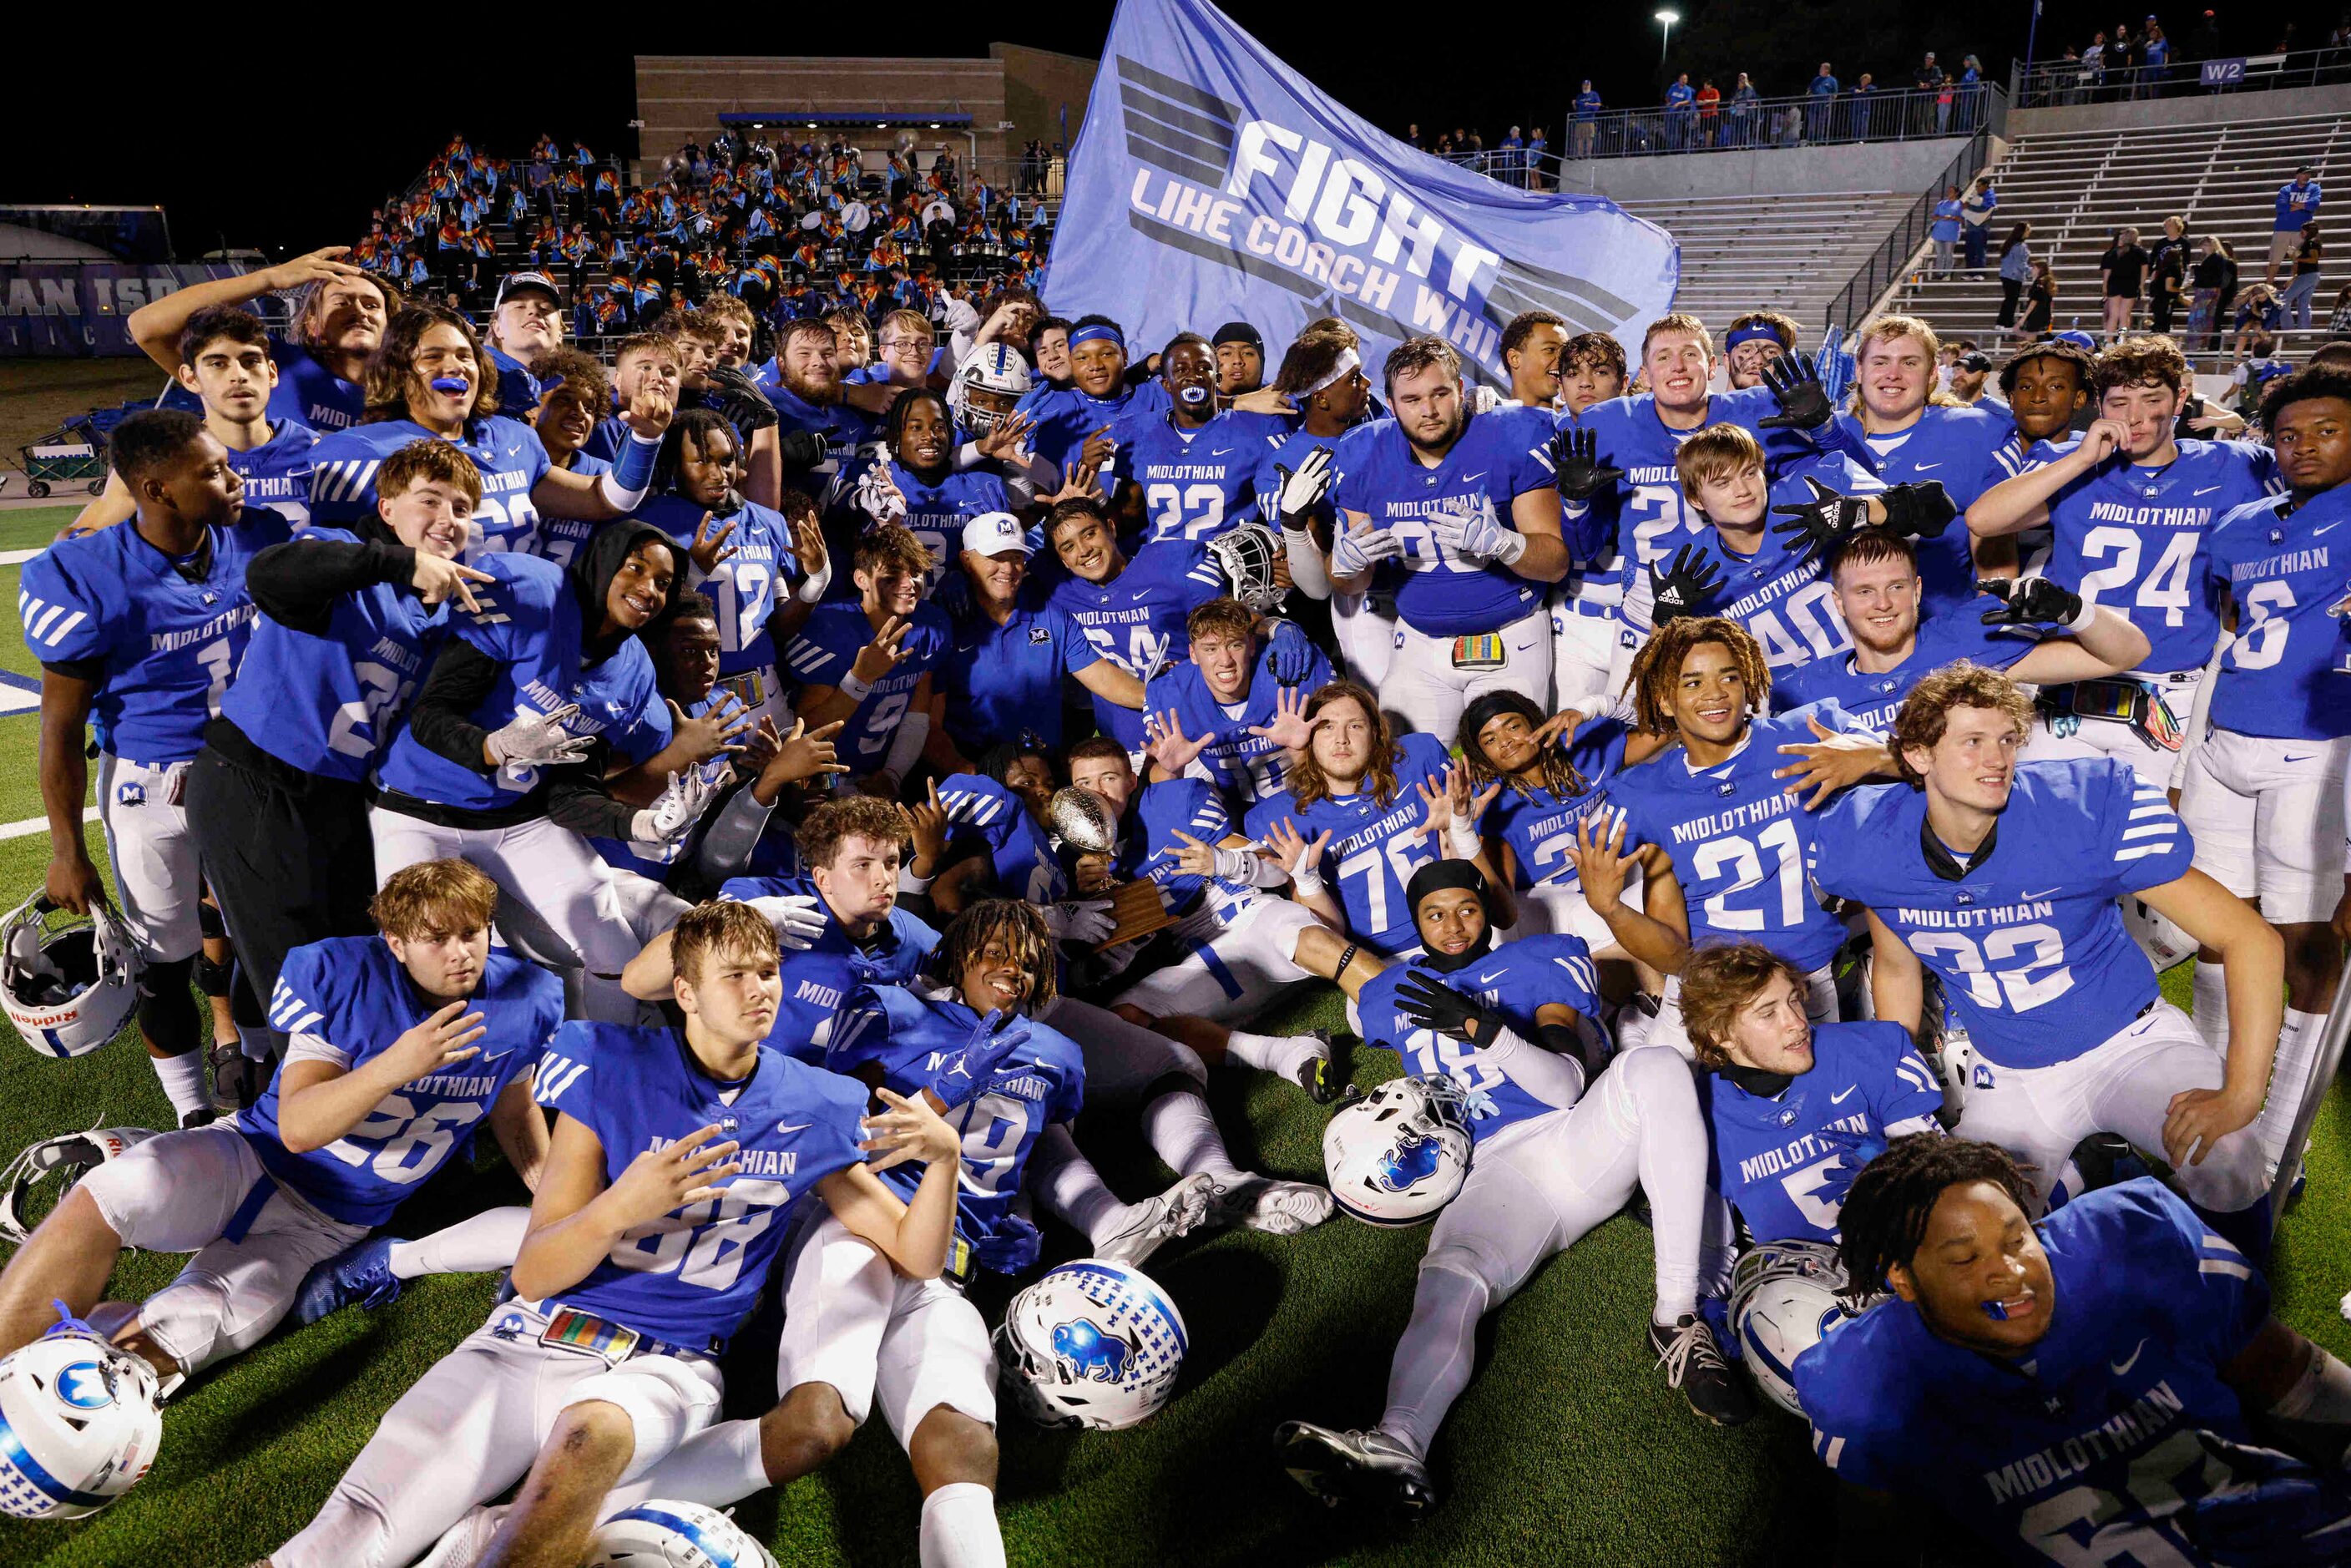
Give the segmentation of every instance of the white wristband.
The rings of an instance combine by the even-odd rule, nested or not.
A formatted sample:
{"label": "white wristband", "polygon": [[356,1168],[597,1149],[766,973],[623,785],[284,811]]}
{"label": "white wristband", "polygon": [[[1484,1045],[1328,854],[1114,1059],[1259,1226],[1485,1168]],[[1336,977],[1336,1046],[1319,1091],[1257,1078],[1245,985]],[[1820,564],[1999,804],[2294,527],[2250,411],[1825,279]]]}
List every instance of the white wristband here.
{"label": "white wristband", "polygon": [[1476,829],[1458,817],[1448,823],[1447,837],[1455,859],[1474,860],[1482,849],[1482,841]]}
{"label": "white wristband", "polygon": [[916,894],[926,892],[935,878],[928,876],[918,876],[913,873],[910,862],[902,868],[898,881],[899,892]]}
{"label": "white wristband", "polygon": [[1318,866],[1305,862],[1290,873],[1293,889],[1300,894],[1313,894],[1322,893],[1324,888],[1324,880]]}
{"label": "white wristband", "polygon": [[872,684],[856,674],[853,670],[843,674],[836,688],[854,701],[862,703],[872,691]]}
{"label": "white wristband", "polygon": [[2087,631],[2096,619],[2098,608],[2095,601],[2085,601],[2080,612],[2074,617],[2063,623],[2068,632],[2079,634]]}
{"label": "white wristband", "polygon": [[805,578],[796,590],[796,597],[801,603],[813,605],[821,601],[830,587],[831,577],[831,563],[829,557],[824,564],[815,572]]}

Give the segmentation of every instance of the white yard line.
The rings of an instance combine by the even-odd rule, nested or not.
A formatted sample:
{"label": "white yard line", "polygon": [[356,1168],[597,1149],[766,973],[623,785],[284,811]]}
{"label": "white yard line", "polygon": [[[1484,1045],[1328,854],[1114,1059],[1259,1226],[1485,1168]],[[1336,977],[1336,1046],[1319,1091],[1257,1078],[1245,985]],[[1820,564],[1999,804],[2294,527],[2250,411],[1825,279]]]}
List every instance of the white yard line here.
{"label": "white yard line", "polygon": [[0,551],[0,567],[16,566],[29,560],[42,552],[37,549],[20,549],[17,550]]}
{"label": "white yard line", "polygon": [[[0,825],[0,840],[9,840],[46,833],[49,831],[47,818],[36,818]],[[85,823],[99,821],[99,811],[95,807],[86,808],[83,817]]]}

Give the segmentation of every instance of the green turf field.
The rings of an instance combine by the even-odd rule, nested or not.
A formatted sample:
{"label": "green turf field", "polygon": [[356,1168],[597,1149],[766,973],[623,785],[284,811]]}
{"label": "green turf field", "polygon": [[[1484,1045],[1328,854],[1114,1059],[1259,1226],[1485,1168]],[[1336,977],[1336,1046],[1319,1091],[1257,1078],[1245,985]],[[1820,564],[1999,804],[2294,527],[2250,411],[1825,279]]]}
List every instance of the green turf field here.
{"label": "green turf field", "polygon": [[[1649,1232],[1620,1216],[1548,1266],[1488,1324],[1489,1358],[1438,1441],[1433,1461],[1445,1505],[1412,1534],[1395,1536],[1313,1507],[1272,1462],[1269,1431],[1287,1416],[1360,1426],[1380,1412],[1390,1346],[1405,1321],[1425,1230],[1379,1231],[1342,1219],[1291,1240],[1234,1233],[1171,1245],[1149,1267],[1185,1312],[1193,1345],[1177,1398],[1144,1427],[1121,1434],[1044,1434],[1008,1414],[998,1509],[1011,1563],[1027,1565],[1706,1565],[1820,1560],[1830,1491],[1796,1422],[1768,1413],[1736,1433],[1704,1427],[1651,1369],[1642,1333],[1649,1300]],[[489,1311],[495,1281],[468,1276],[422,1281],[383,1312],[350,1312],[271,1340],[193,1383],[171,1404],[160,1460],[129,1497],[86,1522],[0,1529],[0,1564],[214,1568],[257,1560],[307,1521],[392,1400]],[[903,1458],[877,1419],[829,1470],[741,1509],[786,1564],[913,1565],[919,1500]],[[2351,1108],[2338,1089],[2314,1139],[2309,1196],[2283,1225],[2273,1274],[2279,1312],[2290,1324],[2351,1357],[2351,1330],[2335,1306],[2351,1284]],[[0,1040],[0,1160],[34,1138],[99,1124],[169,1125],[165,1103],[132,1038],[74,1062],[55,1062]],[[1322,1113],[1295,1090],[1252,1073],[1218,1073],[1213,1093],[1238,1159],[1278,1174],[1319,1180]],[[411,1236],[479,1206],[520,1200],[520,1188],[488,1152],[413,1199],[398,1229]],[[33,717],[0,718],[0,822],[37,816]],[[1111,1154],[1119,1128],[1095,1124],[1080,1131],[1122,1193],[1136,1197],[1170,1179],[1145,1156]],[[11,904],[38,883],[48,842],[37,835],[0,841],[0,893]],[[37,544],[71,515],[69,509],[0,513],[0,549]],[[116,1293],[136,1300],[169,1280],[177,1259],[134,1255],[117,1272]],[[1324,988],[1285,1010],[1284,1027],[1340,1023],[1337,994]],[[740,1415],[756,1413],[763,1373],[756,1345],[734,1378]],[[1359,1082],[1395,1074],[1392,1054],[1358,1053]],[[0,664],[31,670],[12,627]],[[1049,1257],[1074,1255],[1075,1237],[1049,1229]],[[2167,993],[2186,1005],[2185,969],[2168,977]]]}

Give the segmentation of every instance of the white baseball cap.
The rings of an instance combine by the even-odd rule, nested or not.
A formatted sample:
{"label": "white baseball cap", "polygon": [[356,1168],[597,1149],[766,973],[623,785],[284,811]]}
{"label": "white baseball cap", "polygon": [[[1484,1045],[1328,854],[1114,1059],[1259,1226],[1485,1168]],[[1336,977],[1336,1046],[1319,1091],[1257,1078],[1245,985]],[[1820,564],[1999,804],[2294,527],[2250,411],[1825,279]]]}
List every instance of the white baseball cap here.
{"label": "white baseball cap", "polygon": [[1033,552],[1019,519],[1008,512],[996,511],[979,515],[967,522],[962,534],[963,549],[990,556],[1016,549],[1026,557]]}

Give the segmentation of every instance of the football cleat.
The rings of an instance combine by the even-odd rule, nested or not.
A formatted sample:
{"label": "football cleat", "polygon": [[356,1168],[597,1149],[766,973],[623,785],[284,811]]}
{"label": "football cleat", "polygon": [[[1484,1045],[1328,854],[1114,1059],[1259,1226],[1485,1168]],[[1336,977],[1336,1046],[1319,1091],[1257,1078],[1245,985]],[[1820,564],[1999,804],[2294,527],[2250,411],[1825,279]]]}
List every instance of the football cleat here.
{"label": "football cleat", "polygon": [[1752,1417],[1756,1406],[1744,1384],[1732,1373],[1705,1321],[1695,1313],[1685,1313],[1670,1327],[1651,1322],[1648,1328],[1648,1344],[1658,1356],[1657,1365],[1666,1369],[1668,1385],[1680,1391],[1698,1416],[1719,1426],[1739,1426]]}
{"label": "football cleat", "polygon": [[178,1129],[183,1131],[193,1130],[211,1125],[218,1119],[220,1113],[209,1104],[182,1113],[178,1122]]}
{"label": "football cleat", "polygon": [[1303,1490],[1331,1509],[1345,1504],[1373,1506],[1400,1520],[1417,1520],[1435,1509],[1437,1497],[1425,1465],[1395,1438],[1376,1427],[1366,1431],[1329,1429],[1299,1420],[1280,1424],[1275,1430],[1275,1443],[1283,1467]]}
{"label": "football cleat", "polygon": [[297,1324],[308,1325],[348,1305],[355,1303],[370,1311],[388,1305],[399,1298],[404,1282],[390,1271],[389,1253],[395,1238],[379,1237],[362,1240],[315,1266],[305,1279],[290,1314]]}
{"label": "football cleat", "polygon": [[1320,1225],[1329,1218],[1336,1207],[1328,1189],[1309,1184],[1253,1176],[1237,1181],[1213,1185],[1206,1218],[1207,1224],[1219,1229],[1236,1225],[1273,1235],[1295,1235]]}
{"label": "football cleat", "polygon": [[1164,1193],[1130,1207],[1126,1224],[1093,1247],[1094,1257],[1137,1268],[1167,1241],[1186,1235],[1207,1219],[1217,1188],[1211,1176],[1201,1172],[1176,1183]]}
{"label": "football cleat", "polygon": [[1349,1092],[1350,1086],[1344,1074],[1335,1065],[1332,1038],[1328,1029],[1318,1028],[1309,1031],[1310,1036],[1321,1041],[1323,1050],[1320,1054],[1308,1057],[1298,1064],[1293,1076],[1316,1104],[1325,1105],[1335,1103]]}

